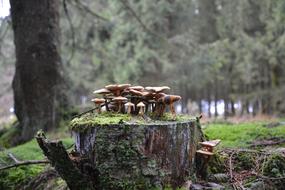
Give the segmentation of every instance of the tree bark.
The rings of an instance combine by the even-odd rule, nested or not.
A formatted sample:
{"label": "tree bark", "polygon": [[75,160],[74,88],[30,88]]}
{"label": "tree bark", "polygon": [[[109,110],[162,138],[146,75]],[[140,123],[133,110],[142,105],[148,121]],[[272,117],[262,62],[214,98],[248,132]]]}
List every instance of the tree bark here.
{"label": "tree bark", "polygon": [[[75,162],[71,160],[63,145],[61,141],[48,141],[44,135],[40,133],[36,137],[38,143],[43,152],[51,162],[52,166],[54,166],[59,175],[65,180],[68,186],[71,190],[80,190],[78,189],[87,190],[92,190],[96,188],[92,182],[97,181],[92,179],[92,176],[88,176],[82,173],[75,163]],[[93,173],[97,173],[95,172],[93,171]],[[82,167],[85,168],[87,167]]]}
{"label": "tree bark", "polygon": [[63,83],[61,61],[59,54],[59,8],[58,1],[54,0],[28,0],[22,1],[14,0],[10,0],[11,8],[11,12],[14,34],[14,41],[16,49],[16,69],[13,81],[13,85],[15,108],[15,113],[19,121],[22,132],[21,135],[21,140],[25,141],[31,139],[37,130],[41,129],[46,130],[57,126],[59,119],[59,112],[63,102],[66,101],[62,88]]}

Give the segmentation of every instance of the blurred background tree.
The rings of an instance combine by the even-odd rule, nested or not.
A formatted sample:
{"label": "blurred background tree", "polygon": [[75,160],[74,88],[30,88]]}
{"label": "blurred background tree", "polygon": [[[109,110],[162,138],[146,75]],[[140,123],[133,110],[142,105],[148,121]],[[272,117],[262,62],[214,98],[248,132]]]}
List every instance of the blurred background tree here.
{"label": "blurred background tree", "polygon": [[[226,117],[236,115],[255,114],[285,115],[285,103],[284,99],[285,89],[285,64],[284,60],[285,52],[285,37],[284,33],[285,21],[285,2],[281,0],[272,1],[268,0],[255,1],[251,0],[234,1],[218,0],[146,0],[142,1],[132,0],[95,0],[62,0],[59,5],[60,11],[61,46],[60,53],[65,73],[69,84],[67,92],[71,100],[70,104],[85,107],[90,105],[93,90],[110,83],[126,83],[146,85],[167,85],[172,88],[172,92],[182,96],[181,111],[192,114],[199,112],[203,112],[209,116],[217,116],[222,114]],[[1,99],[9,97],[12,92],[9,86],[13,69],[14,57],[11,30],[11,20],[9,16],[1,19],[0,39],[2,80],[1,89],[6,89]],[[12,107],[13,101],[8,104]]]}

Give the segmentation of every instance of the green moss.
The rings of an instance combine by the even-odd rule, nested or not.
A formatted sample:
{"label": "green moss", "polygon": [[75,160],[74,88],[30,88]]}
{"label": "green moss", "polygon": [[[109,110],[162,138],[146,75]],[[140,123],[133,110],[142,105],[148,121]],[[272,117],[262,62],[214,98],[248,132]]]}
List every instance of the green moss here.
{"label": "green moss", "polygon": [[70,126],[72,130],[83,130],[87,128],[96,126],[100,125],[100,126],[104,125],[128,123],[139,124],[148,124],[155,123],[174,122],[172,121],[181,122],[186,121],[197,120],[196,119],[188,115],[177,115],[176,119],[174,121],[172,115],[168,113],[165,113],[163,117],[156,119],[154,119],[153,115],[151,115],[145,116],[149,119],[144,119],[143,117],[137,116],[133,116],[126,114],[122,114],[107,112],[105,112],[100,114],[94,113],[89,113],[82,116],[74,119],[70,122]]}
{"label": "green moss", "polygon": [[158,118],[157,119],[153,113],[148,114],[148,115],[151,119],[152,117],[152,122],[155,121],[168,121],[166,122],[173,121],[180,122],[192,120],[196,120],[195,119],[193,116],[182,114],[177,114],[175,118],[172,117],[174,116],[170,113],[164,113],[162,117]]}
{"label": "green moss", "polygon": [[126,114],[122,114],[105,112],[106,113],[98,114],[92,113],[86,114],[80,117],[73,119],[70,123],[71,128],[73,129],[79,127],[87,127],[99,125],[118,124],[123,122],[130,121],[131,119],[130,115]]}
{"label": "green moss", "polygon": [[284,177],[285,175],[285,159],[282,155],[278,154],[273,154],[267,158],[267,160],[264,165],[263,170],[263,175],[271,177]]}
{"label": "green moss", "polygon": [[225,158],[221,155],[217,153],[215,154],[214,154],[212,158],[210,160],[208,164],[209,167],[208,168],[210,173],[214,174],[218,173],[222,173],[226,172],[225,163]]}

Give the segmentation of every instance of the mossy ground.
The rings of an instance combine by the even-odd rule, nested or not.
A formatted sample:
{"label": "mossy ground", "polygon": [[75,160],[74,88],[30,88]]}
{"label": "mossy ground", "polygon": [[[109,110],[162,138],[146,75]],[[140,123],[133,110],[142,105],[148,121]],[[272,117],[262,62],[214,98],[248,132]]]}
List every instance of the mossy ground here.
{"label": "mossy ground", "polygon": [[205,126],[203,130],[207,137],[208,135],[209,139],[221,139],[221,145],[218,147],[247,147],[251,144],[250,143],[256,140],[261,139],[279,138],[284,139],[285,137],[285,125],[281,125],[277,127],[272,128],[268,128],[264,126],[265,122],[253,122],[251,123],[239,123],[241,124],[219,123],[209,124]]}
{"label": "mossy ground", "polygon": [[[28,166],[23,166],[3,171],[0,172],[0,189],[4,189],[6,190],[13,189],[17,189],[18,186],[27,182],[45,170],[45,169],[50,166],[44,165],[30,165]],[[32,140],[26,143],[0,152],[0,167],[6,165],[11,164],[14,162],[8,157],[8,153],[12,153],[18,160],[40,160],[44,159],[44,156],[36,141]],[[70,146],[73,142],[72,138],[67,138],[62,140],[64,144],[66,147]]]}

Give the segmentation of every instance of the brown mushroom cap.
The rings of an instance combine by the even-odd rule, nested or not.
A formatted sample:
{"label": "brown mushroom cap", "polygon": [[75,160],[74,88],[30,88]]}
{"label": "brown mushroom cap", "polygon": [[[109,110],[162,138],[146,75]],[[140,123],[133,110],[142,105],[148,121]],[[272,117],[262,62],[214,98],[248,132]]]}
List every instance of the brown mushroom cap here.
{"label": "brown mushroom cap", "polygon": [[130,84],[110,84],[112,85],[108,85],[104,87],[109,90],[114,94],[118,96],[119,94],[120,96],[121,91],[122,91],[127,88],[131,86]]}
{"label": "brown mushroom cap", "polygon": [[99,98],[95,98],[90,101],[94,102],[96,104],[101,104],[105,102],[105,99]]}
{"label": "brown mushroom cap", "polygon": [[113,97],[112,101],[119,102],[127,101],[128,99],[125,97],[119,96],[114,98]]}
{"label": "brown mushroom cap", "polygon": [[168,94],[163,93],[159,92],[161,93],[156,93],[154,96],[155,100],[159,100],[158,99],[163,97],[167,95]]}
{"label": "brown mushroom cap", "polygon": [[174,102],[181,100],[181,96],[175,95],[169,95],[167,96],[171,96],[170,97],[173,103]]}
{"label": "brown mushroom cap", "polygon": [[132,84],[119,84],[118,87],[122,89],[124,89],[132,86],[130,85]]}
{"label": "brown mushroom cap", "polygon": [[202,150],[197,150],[199,151],[195,151],[198,153],[209,156],[213,155],[215,153],[211,152]]}
{"label": "brown mushroom cap", "polygon": [[130,88],[129,93],[136,96],[143,96],[143,93],[137,90],[131,89]]}
{"label": "brown mushroom cap", "polygon": [[218,145],[218,144],[222,141],[218,139],[216,140],[206,141],[198,143],[201,144],[203,146],[210,147],[214,147]]}
{"label": "brown mushroom cap", "polygon": [[120,89],[120,86],[119,88],[117,84],[111,84],[104,87],[106,88],[106,89],[110,91],[114,91]]}
{"label": "brown mushroom cap", "polygon": [[166,86],[163,86],[159,87],[145,87],[145,90],[152,92],[158,93],[161,92],[168,90],[170,90],[170,87]]}
{"label": "brown mushroom cap", "polygon": [[92,93],[97,94],[107,94],[111,93],[111,91],[105,88],[97,90],[96,90]]}
{"label": "brown mushroom cap", "polygon": [[143,91],[144,89],[144,87],[142,86],[130,86],[129,89],[131,89],[139,91]]}
{"label": "brown mushroom cap", "polygon": [[142,95],[143,97],[147,99],[152,99],[154,95],[152,92],[144,91],[143,90]]}

